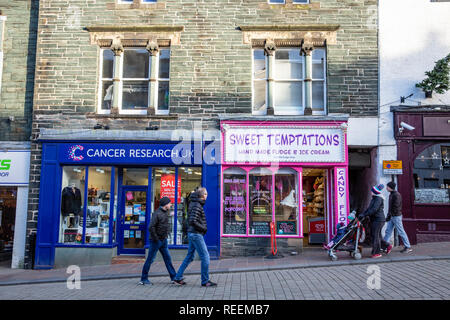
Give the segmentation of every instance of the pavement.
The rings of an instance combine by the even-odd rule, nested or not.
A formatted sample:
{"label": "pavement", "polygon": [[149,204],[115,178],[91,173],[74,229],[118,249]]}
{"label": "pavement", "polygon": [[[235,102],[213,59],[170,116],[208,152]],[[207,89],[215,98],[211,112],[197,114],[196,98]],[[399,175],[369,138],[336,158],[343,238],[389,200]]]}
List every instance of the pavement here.
{"label": "pavement", "polygon": [[[210,274],[220,274],[241,273],[278,270],[301,269],[359,265],[379,263],[410,262],[440,260],[450,260],[450,242],[437,242],[433,243],[423,243],[413,246],[413,253],[400,253],[401,247],[394,247],[390,254],[377,259],[370,259],[371,248],[364,247],[362,260],[356,260],[349,256],[349,252],[338,252],[338,261],[331,261],[328,257],[327,252],[320,248],[305,248],[297,255],[287,255],[278,259],[268,259],[264,257],[241,257],[211,260],[210,269]],[[66,282],[70,275],[65,268],[46,270],[12,269],[8,264],[2,263],[0,267],[0,286],[34,284],[45,283]],[[136,263],[126,263],[134,260],[125,261],[116,264],[80,267],[81,281],[107,280],[133,278],[139,281],[144,259],[138,259]],[[149,277],[169,277],[163,261],[153,262],[150,270]],[[200,261],[196,260],[190,264],[185,273],[186,276],[200,274]],[[182,261],[174,261],[174,266],[177,270]]]}

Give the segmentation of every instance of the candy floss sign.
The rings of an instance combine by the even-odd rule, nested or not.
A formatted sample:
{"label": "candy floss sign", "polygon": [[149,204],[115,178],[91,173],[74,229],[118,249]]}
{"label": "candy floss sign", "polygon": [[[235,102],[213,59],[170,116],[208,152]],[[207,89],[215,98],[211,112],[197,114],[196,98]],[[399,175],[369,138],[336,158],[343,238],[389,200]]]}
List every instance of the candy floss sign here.
{"label": "candy floss sign", "polygon": [[271,163],[276,162],[299,163],[338,163],[345,162],[345,137],[342,127],[314,126],[306,127],[292,126],[274,126],[266,127],[260,126],[256,127],[230,126],[225,124],[223,127],[224,131],[224,159],[225,163]]}

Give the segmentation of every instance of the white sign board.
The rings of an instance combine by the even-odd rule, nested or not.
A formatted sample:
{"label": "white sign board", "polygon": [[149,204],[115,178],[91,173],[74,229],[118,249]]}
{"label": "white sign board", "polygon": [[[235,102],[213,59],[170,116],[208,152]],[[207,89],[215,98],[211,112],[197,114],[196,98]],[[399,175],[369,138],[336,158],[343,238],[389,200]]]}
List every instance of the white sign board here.
{"label": "white sign board", "polygon": [[342,128],[338,127],[314,126],[233,126],[224,126],[224,163],[272,163],[276,162],[297,163],[340,163],[345,162],[345,135]]}
{"label": "white sign board", "polygon": [[27,185],[29,181],[30,154],[30,151],[10,151],[6,152],[0,151],[0,185]]}

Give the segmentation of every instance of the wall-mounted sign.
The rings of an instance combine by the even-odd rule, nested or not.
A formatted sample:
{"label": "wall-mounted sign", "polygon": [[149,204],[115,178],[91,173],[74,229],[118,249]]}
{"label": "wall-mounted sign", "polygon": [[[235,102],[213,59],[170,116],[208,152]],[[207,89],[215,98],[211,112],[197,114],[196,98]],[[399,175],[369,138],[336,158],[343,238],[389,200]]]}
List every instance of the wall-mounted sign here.
{"label": "wall-mounted sign", "polygon": [[384,160],[383,163],[383,174],[388,175],[400,175],[403,173],[402,170],[402,161],[400,160],[392,160],[388,161]]}
{"label": "wall-mounted sign", "polygon": [[[115,144],[109,143],[105,144],[85,143],[68,143],[59,145],[59,161],[62,163],[81,164],[100,163],[105,164],[109,163],[114,164],[194,164],[194,160],[197,161],[194,157],[194,146],[189,143],[169,144]],[[200,164],[201,162],[202,152],[198,152],[200,157]]]}
{"label": "wall-mounted sign", "polygon": [[30,154],[30,151],[15,151],[1,152],[0,150],[0,185],[27,185],[29,181]]}
{"label": "wall-mounted sign", "polygon": [[280,162],[297,163],[301,162],[306,163],[338,163],[345,162],[345,134],[343,128],[330,126],[306,126],[288,125],[282,126],[278,125],[268,126],[235,126],[224,124],[224,163],[269,163]]}
{"label": "wall-mounted sign", "polygon": [[336,203],[337,217],[337,223],[344,222],[342,223],[347,224],[348,209],[347,206],[347,192],[348,188],[347,183],[347,168],[341,167],[337,167],[335,177],[335,189],[337,201]]}

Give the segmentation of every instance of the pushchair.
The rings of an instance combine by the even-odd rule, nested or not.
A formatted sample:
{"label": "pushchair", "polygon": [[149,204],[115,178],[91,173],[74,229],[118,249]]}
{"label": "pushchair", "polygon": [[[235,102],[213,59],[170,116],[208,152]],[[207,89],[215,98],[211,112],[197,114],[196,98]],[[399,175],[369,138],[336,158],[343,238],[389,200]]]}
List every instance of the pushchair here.
{"label": "pushchair", "polygon": [[335,252],[346,251],[350,253],[350,256],[357,260],[362,259],[362,246],[359,244],[364,241],[365,235],[365,231],[362,222],[355,216],[353,220],[351,220],[345,228],[343,236],[335,242],[332,246],[328,248],[328,257],[333,261],[339,260]]}

